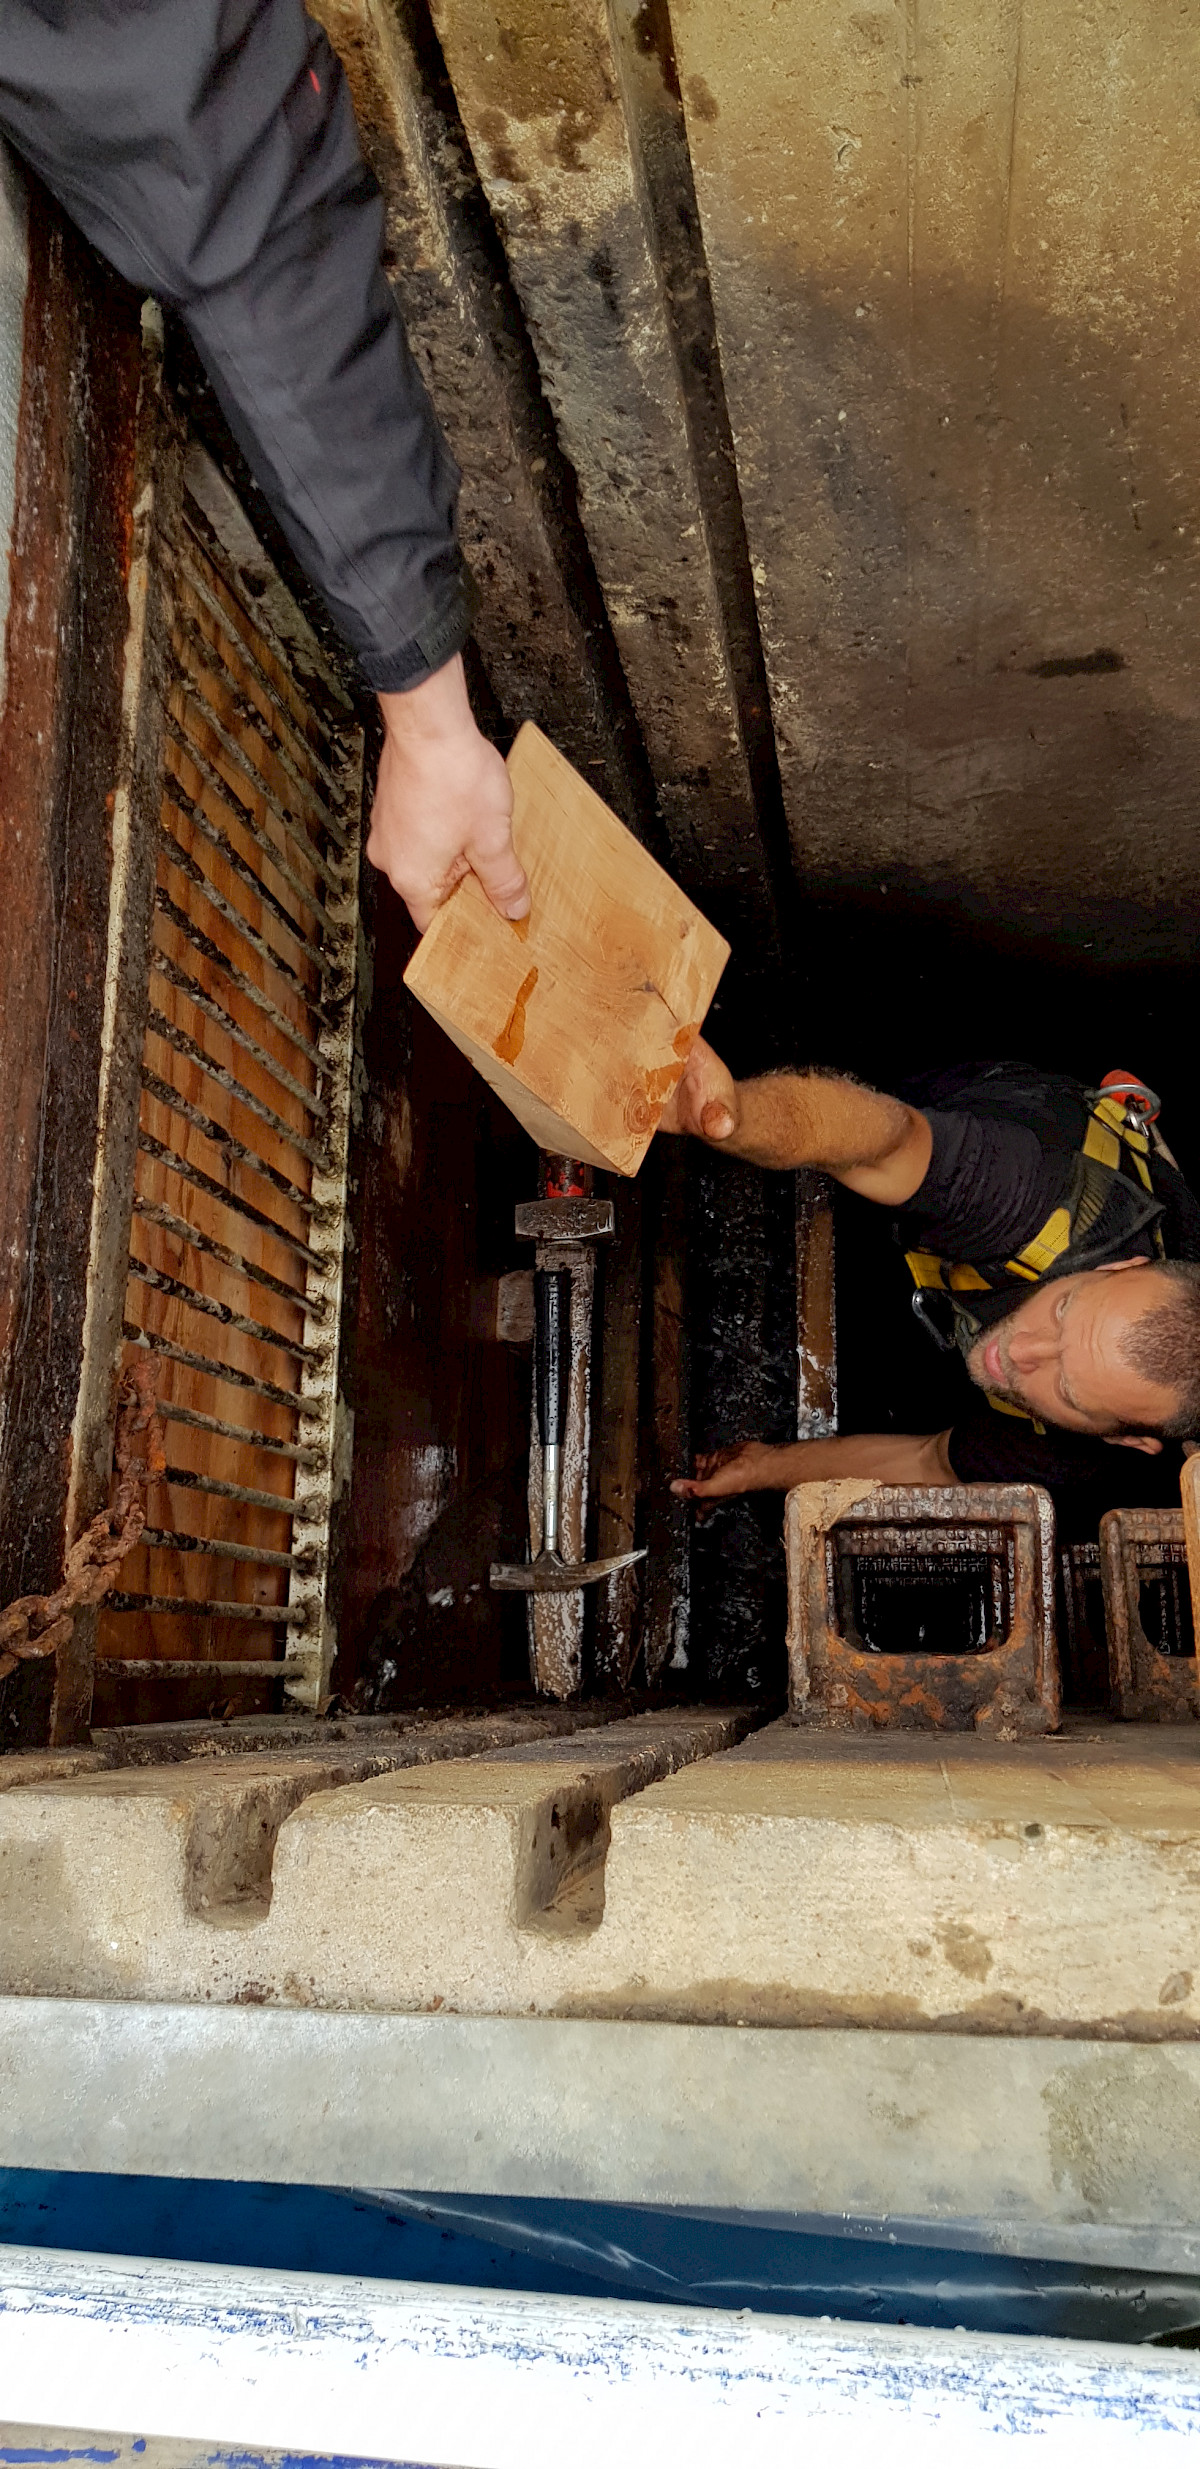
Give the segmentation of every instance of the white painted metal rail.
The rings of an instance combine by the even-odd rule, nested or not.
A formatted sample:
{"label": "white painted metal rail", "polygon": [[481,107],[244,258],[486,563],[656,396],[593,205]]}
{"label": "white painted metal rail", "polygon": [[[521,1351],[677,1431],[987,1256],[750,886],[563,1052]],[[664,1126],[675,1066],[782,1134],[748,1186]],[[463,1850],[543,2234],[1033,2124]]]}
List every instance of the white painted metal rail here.
{"label": "white painted metal rail", "polygon": [[826,2469],[886,2456],[890,2469],[947,2469],[1034,2456],[1040,2469],[1129,2463],[1184,2466],[1200,2436],[1200,2362],[1192,2356],[1089,2343],[857,2326],[818,2321],[70,2254],[16,2248],[0,2252],[0,2403],[10,2424],[61,2422],[119,2433],[469,2469],[522,2469],[557,2458],[581,2469],[660,2469],[664,2459],[686,2458],[690,2469]]}

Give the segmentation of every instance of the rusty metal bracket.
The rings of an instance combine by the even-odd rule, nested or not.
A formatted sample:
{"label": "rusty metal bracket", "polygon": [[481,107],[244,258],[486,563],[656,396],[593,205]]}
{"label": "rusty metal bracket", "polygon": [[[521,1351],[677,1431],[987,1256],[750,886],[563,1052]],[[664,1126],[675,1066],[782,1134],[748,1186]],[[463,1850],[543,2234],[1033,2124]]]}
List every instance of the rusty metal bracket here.
{"label": "rusty metal bracket", "polygon": [[1100,1547],[1113,1712],[1126,1721],[1177,1722],[1200,1718],[1200,1680],[1188,1579],[1188,1559],[1183,1510],[1117,1509],[1106,1514],[1100,1524]]}
{"label": "rusty metal bracket", "polygon": [[785,1507],[792,1720],[828,1729],[972,1730],[1004,1740],[1054,1730],[1059,1719],[1060,1687],[1054,1632],[1054,1516],[1048,1495],[1036,1486],[890,1487],[851,1479],[797,1487]]}
{"label": "rusty metal bracket", "polygon": [[514,1211],[515,1234],[519,1238],[545,1244],[580,1243],[611,1239],[615,1233],[615,1214],[613,1200],[589,1196],[548,1198],[517,1204]]}

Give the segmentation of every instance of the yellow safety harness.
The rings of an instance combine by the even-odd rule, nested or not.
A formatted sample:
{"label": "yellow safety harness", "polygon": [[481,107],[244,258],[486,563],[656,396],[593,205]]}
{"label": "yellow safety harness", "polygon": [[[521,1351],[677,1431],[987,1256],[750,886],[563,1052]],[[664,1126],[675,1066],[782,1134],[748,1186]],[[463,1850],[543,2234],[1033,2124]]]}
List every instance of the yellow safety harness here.
{"label": "yellow safety harness", "polygon": [[[1070,1200],[1056,1207],[1039,1230],[1021,1250],[987,1274],[971,1263],[948,1262],[931,1251],[913,1249],[904,1254],[915,1284],[914,1309],[928,1331],[945,1350],[970,1351],[986,1325],[1016,1307],[1023,1287],[1099,1264],[1118,1255],[1119,1238],[1143,1226],[1158,1257],[1166,1256],[1150,1163],[1150,1136],[1136,1110],[1121,1095],[1087,1092],[1091,1102],[1082,1149],[1077,1153]],[[1095,1231],[1114,1197],[1118,1180],[1129,1189],[1129,1177],[1121,1171],[1126,1160],[1154,1208],[1139,1207],[1115,1240],[1094,1242]],[[949,1297],[954,1335],[944,1335],[922,1300],[936,1291]],[[989,1392],[989,1402],[998,1411],[1029,1419],[1023,1409]],[[997,1305],[980,1315],[964,1298],[986,1294],[997,1297]]]}

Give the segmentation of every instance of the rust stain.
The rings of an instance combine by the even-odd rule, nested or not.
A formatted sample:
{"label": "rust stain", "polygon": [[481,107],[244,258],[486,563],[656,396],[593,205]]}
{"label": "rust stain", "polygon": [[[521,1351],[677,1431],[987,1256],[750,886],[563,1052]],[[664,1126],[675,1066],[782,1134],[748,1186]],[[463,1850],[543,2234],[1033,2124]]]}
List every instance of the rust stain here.
{"label": "rust stain", "polygon": [[527,1005],[538,980],[538,970],[535,966],[528,972],[519,989],[511,1011],[503,1029],[493,1044],[493,1050],[499,1060],[509,1065],[515,1065],[525,1042]]}
{"label": "rust stain", "polygon": [[685,1063],[699,1032],[700,1023],[694,1021],[682,1026],[677,1030],[673,1042],[676,1055]]}

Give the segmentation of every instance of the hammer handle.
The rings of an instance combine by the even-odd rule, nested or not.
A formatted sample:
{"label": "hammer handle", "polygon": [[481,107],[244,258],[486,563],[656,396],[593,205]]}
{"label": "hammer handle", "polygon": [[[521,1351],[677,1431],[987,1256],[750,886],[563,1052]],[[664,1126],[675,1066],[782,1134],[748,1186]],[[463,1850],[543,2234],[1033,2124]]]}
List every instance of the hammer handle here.
{"label": "hammer handle", "polygon": [[566,1432],[571,1366],[570,1310],[571,1306],[571,1278],[569,1270],[536,1270],[534,1280],[536,1328],[536,1396],[539,1435],[543,1448],[563,1446]]}

